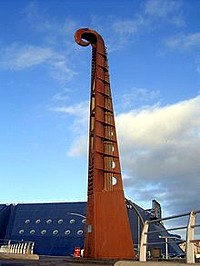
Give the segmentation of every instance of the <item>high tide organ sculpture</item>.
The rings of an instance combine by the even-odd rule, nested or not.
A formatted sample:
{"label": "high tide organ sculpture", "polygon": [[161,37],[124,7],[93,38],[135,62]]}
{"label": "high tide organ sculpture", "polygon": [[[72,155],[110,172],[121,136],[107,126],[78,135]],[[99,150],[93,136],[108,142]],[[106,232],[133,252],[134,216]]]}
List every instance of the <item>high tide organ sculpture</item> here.
{"label": "high tide organ sculpture", "polygon": [[88,195],[85,238],[84,249],[84,257],[89,258],[107,258],[111,259],[128,258],[134,258],[134,253],[133,244],[127,212],[123,188],[117,140],[113,108],[109,78],[107,54],[103,39],[96,31],[86,28],[77,30],[75,34],[75,41],[82,46],[87,46],[91,44],[92,48],[91,85],[90,114],[89,141],[89,155],[88,178]]}

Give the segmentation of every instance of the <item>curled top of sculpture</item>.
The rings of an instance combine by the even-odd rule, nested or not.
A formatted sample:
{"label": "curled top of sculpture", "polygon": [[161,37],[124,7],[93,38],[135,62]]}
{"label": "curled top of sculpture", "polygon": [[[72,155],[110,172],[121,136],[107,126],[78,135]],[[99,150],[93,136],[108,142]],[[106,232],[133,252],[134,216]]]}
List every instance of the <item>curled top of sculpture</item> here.
{"label": "curled top of sculpture", "polygon": [[95,31],[88,28],[82,28],[78,30],[77,30],[74,36],[77,43],[82,46],[88,46],[90,43],[93,47],[95,46],[99,43],[104,45],[104,42],[102,37]]}

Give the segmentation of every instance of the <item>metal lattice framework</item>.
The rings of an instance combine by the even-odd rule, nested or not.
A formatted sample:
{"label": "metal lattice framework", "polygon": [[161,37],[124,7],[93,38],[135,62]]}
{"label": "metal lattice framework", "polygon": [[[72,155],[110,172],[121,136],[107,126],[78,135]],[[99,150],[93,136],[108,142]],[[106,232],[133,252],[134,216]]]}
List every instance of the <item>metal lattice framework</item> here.
{"label": "metal lattice framework", "polygon": [[87,213],[85,239],[84,256],[90,258],[133,258],[134,256],[132,239],[125,201],[122,180],[116,132],[108,69],[108,63],[106,49],[102,37],[95,31],[86,28],[78,30],[75,34],[75,39],[78,44],[82,46],[87,46],[91,43],[92,49],[91,93],[90,108],[89,150],[88,185],[88,194]]}

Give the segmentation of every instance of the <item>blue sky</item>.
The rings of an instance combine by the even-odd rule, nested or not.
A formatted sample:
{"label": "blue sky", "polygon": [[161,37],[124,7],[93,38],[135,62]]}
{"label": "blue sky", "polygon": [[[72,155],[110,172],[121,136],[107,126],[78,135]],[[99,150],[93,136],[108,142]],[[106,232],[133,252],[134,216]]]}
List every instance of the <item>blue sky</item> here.
{"label": "blue sky", "polygon": [[200,4],[198,0],[185,1],[181,0],[131,0],[115,1],[109,0],[93,1],[85,0],[67,1],[46,0],[41,1],[13,0],[0,0],[0,100],[0,170],[1,188],[0,203],[68,201],[86,200],[87,180],[87,158],[88,112],[90,81],[91,47],[79,47],[74,41],[74,34],[77,29],[87,27],[95,30],[101,34],[105,41],[108,51],[110,76],[116,119],[125,191],[126,196],[145,208],[150,208],[152,198],[162,203],[165,214],[180,213],[194,209],[199,209],[200,171],[199,161],[200,155],[200,56],[199,52],[200,42]]}

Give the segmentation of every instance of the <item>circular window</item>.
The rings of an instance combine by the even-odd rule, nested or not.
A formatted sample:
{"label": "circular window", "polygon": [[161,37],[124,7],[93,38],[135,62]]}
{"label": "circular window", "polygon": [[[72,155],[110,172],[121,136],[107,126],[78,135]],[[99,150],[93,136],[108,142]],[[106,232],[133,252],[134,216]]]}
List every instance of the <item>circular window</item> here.
{"label": "circular window", "polygon": [[35,230],[31,230],[30,233],[31,235],[35,234]]}
{"label": "circular window", "polygon": [[38,219],[34,222],[37,224],[38,224],[42,221],[39,219]]}
{"label": "circular window", "polygon": [[58,224],[62,224],[64,222],[63,219],[59,219],[58,222]]}
{"label": "circular window", "polygon": [[51,218],[50,220],[49,218],[46,222],[47,224],[51,224],[52,222]]}
{"label": "circular window", "polygon": [[113,176],[112,179],[112,186],[115,186],[117,183],[117,178]]}
{"label": "circular window", "polygon": [[65,235],[68,235],[72,232],[70,230],[66,230],[65,233]]}
{"label": "circular window", "polygon": [[42,230],[41,233],[42,235],[46,234],[47,231],[46,230]]}
{"label": "circular window", "polygon": [[111,137],[115,136],[114,135],[113,131],[109,130],[108,133],[109,136]]}
{"label": "circular window", "polygon": [[86,223],[86,219],[83,219],[82,222],[84,225]]}
{"label": "circular window", "polygon": [[70,221],[70,224],[74,224],[75,222],[74,218],[73,220],[72,218]]}
{"label": "circular window", "polygon": [[114,169],[116,166],[115,162],[113,160],[112,162],[112,168]]}
{"label": "circular window", "polygon": [[24,234],[24,230],[22,228],[20,231],[19,229],[19,234]]}
{"label": "circular window", "polygon": [[54,234],[52,235],[57,235],[58,234],[58,230],[54,230],[52,233]]}
{"label": "circular window", "polygon": [[28,220],[25,220],[25,224],[29,224],[30,223],[30,219],[26,219]]}
{"label": "circular window", "polygon": [[83,230],[78,230],[77,233],[78,235],[82,235],[83,234]]}

